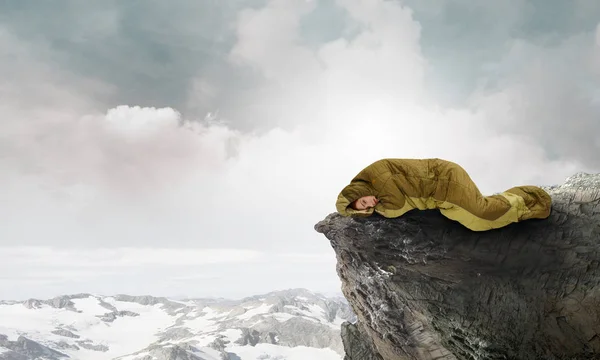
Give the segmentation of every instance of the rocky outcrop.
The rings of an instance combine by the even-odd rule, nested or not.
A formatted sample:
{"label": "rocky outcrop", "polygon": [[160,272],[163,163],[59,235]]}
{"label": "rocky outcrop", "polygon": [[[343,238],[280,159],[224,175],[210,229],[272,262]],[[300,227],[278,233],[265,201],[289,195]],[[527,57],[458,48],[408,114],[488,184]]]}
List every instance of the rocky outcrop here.
{"label": "rocky outcrop", "polygon": [[345,356],[344,360],[360,359],[363,360],[383,360],[377,352],[371,340],[364,332],[361,327],[356,324],[357,323],[343,322],[341,329],[341,335],[346,356]]}
{"label": "rocky outcrop", "polygon": [[57,329],[52,331],[51,332],[51,333],[57,335],[65,337],[73,338],[77,339],[81,337],[80,336],[75,334],[72,332],[68,330],[64,329]]}
{"label": "rocky outcrop", "polygon": [[99,344],[93,344],[91,340],[86,340],[84,341],[76,341],[77,344],[82,348],[95,351],[102,352],[107,352],[109,349],[109,347],[105,345]]}
{"label": "rocky outcrop", "polygon": [[71,311],[79,312],[75,307],[75,305],[72,300],[77,299],[83,299],[93,297],[98,300],[99,305],[113,312],[117,310],[114,306],[104,301],[99,297],[94,296],[90,294],[80,293],[81,294],[66,295],[60,296],[47,300],[29,299],[22,302],[23,306],[29,309],[38,309],[43,307],[43,305],[47,305],[54,308],[61,309],[65,309]]}
{"label": "rocky outcrop", "polygon": [[242,360],[236,353],[228,352],[226,348],[229,343],[225,336],[218,336],[213,342],[208,345],[208,347],[212,348],[220,353],[220,359],[223,360]]}
{"label": "rocky outcrop", "polygon": [[174,327],[168,329],[163,332],[160,336],[159,342],[164,343],[171,341],[194,337],[194,333],[191,332],[188,328],[180,327]]}
{"label": "rocky outcrop", "polygon": [[99,305],[107,309],[112,312],[117,312],[117,308],[112,305],[112,304],[106,302],[100,297],[96,297],[97,300]]}
{"label": "rocky outcrop", "polygon": [[[56,297],[48,300],[28,299],[22,303],[26,308],[31,309],[36,309],[41,308],[44,304],[54,308],[60,309],[64,309],[77,312],[78,311],[75,307],[72,301],[74,299],[82,299],[90,297],[94,297],[90,294],[80,293],[82,294],[65,295]],[[104,304],[103,306],[108,304]]]}
{"label": "rocky outcrop", "polygon": [[147,295],[139,296],[135,296],[120,294],[113,297],[116,301],[129,302],[137,303],[143,305],[154,305],[161,304],[164,310],[171,314],[175,314],[177,310],[182,309],[185,305],[169,300],[163,297],[155,297]]}
{"label": "rocky outcrop", "polygon": [[195,353],[198,350],[195,347],[185,344],[183,345],[155,346],[151,346],[144,353],[145,355],[139,357],[135,357],[135,360],[206,360],[206,358],[200,355]]}
{"label": "rocky outcrop", "polygon": [[347,323],[342,327],[347,360],[456,359],[600,359],[600,176],[580,173],[568,178],[564,184],[545,188],[553,197],[553,210],[550,218],[543,220],[529,220],[488,232],[473,232],[442,216],[436,211],[413,211],[399,218],[387,219],[377,216],[366,218],[348,218],[332,213],[314,227],[329,239],[337,257],[337,271],[342,283],[342,290],[359,319],[355,325]]}
{"label": "rocky outcrop", "polygon": [[56,348],[64,350],[80,350],[80,348],[76,345],[70,344],[64,341],[58,341],[60,342],[55,343]]}
{"label": "rocky outcrop", "polygon": [[72,311],[77,311],[74,306],[74,304],[71,300],[71,297],[67,296],[59,296],[61,297],[56,297],[52,299],[48,300],[44,302],[54,308],[61,309],[66,309]]}
{"label": "rocky outcrop", "polygon": [[140,314],[130,311],[125,310],[127,311],[115,311],[101,315],[97,315],[98,318],[105,322],[111,322],[115,321],[117,317],[123,317],[127,316],[132,317],[136,317]]}
{"label": "rocky outcrop", "polygon": [[72,300],[77,299],[85,299],[94,296],[90,294],[82,293],[81,294],[65,295],[56,297],[52,299],[44,301],[42,302],[54,308],[61,309],[65,309],[70,311],[81,312],[76,309],[74,304]]}
{"label": "rocky outcrop", "polygon": [[29,359],[34,359],[57,360],[69,357],[67,355],[49,348],[25,337],[19,336],[16,341],[9,341],[7,336],[3,335],[0,335],[0,349],[3,348],[10,350],[0,354],[0,359],[14,360]]}
{"label": "rocky outcrop", "polygon": [[28,360],[30,359],[26,356],[9,349],[2,347],[0,347],[0,360]]}
{"label": "rocky outcrop", "polygon": [[38,309],[42,307],[42,303],[40,300],[34,299],[29,299],[25,301],[24,300],[23,305],[28,309]]}
{"label": "rocky outcrop", "polygon": [[243,346],[247,345],[254,346],[259,343],[260,339],[260,335],[261,335],[259,331],[247,328],[242,328],[242,336],[235,342],[238,344]]}

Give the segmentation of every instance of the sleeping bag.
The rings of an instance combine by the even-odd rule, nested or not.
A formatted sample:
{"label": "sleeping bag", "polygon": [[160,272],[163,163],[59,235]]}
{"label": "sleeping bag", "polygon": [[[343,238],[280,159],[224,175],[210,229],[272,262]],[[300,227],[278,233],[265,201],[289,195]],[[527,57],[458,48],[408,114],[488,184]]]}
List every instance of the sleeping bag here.
{"label": "sleeping bag", "polygon": [[[353,178],[337,197],[336,208],[339,213],[345,216],[370,216],[375,212],[387,218],[399,217],[411,210],[439,209],[444,216],[457,222],[474,231],[483,231],[502,227],[512,223],[534,218],[541,219],[549,217],[551,208],[551,196],[541,188],[536,186],[517,186],[495,195],[483,196],[465,170],[455,163],[440,159],[382,159],[369,165]],[[355,210],[350,205],[360,197],[374,195],[378,200],[377,205],[366,210]]]}

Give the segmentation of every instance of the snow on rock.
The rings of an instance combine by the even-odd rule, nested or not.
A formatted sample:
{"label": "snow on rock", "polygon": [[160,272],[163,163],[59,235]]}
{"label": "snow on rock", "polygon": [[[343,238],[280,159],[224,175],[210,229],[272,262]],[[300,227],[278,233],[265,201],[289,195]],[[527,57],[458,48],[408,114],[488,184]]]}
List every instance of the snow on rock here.
{"label": "snow on rock", "polygon": [[343,358],[337,353],[330,349],[317,349],[303,346],[291,347],[286,347],[269,344],[258,344],[253,347],[234,346],[228,349],[242,360],[305,360],[309,359],[314,360],[340,360]]}
{"label": "snow on rock", "polygon": [[72,306],[77,310],[81,311],[84,313],[92,315],[102,315],[108,311],[105,307],[101,306],[98,298],[90,296],[85,298],[73,299],[72,301],[74,305]]}
{"label": "snow on rock", "polygon": [[222,335],[225,340],[231,343],[235,342],[241,338],[243,333],[240,329],[228,329],[221,332],[220,335]]}
{"label": "snow on rock", "polygon": [[237,317],[238,319],[245,320],[251,319],[253,317],[257,315],[267,314],[272,307],[272,305],[265,304],[261,304],[260,306],[253,308],[246,308],[246,312],[245,312]]}
{"label": "snow on rock", "polygon": [[270,315],[278,321],[283,322],[295,318],[295,316],[291,314],[287,313],[283,313],[277,312],[279,313],[273,313]]}
{"label": "snow on rock", "polygon": [[22,304],[8,305],[0,305],[0,333],[8,336],[9,340],[15,340],[20,335],[25,335],[29,338],[51,348],[56,348],[59,343],[63,342],[62,351],[76,358],[85,354],[85,359],[106,359],[107,355],[113,357],[130,353],[144,347],[157,340],[160,332],[173,324],[174,319],[157,306],[146,306],[140,305],[135,308],[141,316],[116,318],[112,324],[108,324],[97,316],[107,312],[107,309],[99,305],[98,299],[91,297],[72,300],[74,306],[79,312],[70,310],[66,308],[58,308],[45,305],[39,308],[29,309]]}

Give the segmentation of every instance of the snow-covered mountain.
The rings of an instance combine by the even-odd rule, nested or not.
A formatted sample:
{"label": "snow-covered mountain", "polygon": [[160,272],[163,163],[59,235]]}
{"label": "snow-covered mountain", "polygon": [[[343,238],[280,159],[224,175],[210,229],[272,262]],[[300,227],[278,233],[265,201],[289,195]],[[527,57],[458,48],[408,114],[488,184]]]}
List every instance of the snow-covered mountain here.
{"label": "snow-covered mountain", "polygon": [[344,320],[354,321],[355,317],[344,298],[331,298],[302,289],[292,289],[238,300],[210,299],[175,300],[148,296],[102,296],[87,294],[67,295],[48,300],[6,301],[0,302],[0,360],[44,359],[48,360],[69,359],[169,360],[342,360],[343,348],[340,336],[340,325]]}

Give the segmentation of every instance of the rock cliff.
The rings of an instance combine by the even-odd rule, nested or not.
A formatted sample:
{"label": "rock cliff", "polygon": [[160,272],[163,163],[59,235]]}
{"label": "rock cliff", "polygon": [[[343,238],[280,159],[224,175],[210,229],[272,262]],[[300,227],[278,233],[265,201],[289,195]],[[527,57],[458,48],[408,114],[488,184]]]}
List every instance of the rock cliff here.
{"label": "rock cliff", "polygon": [[337,271],[342,283],[342,290],[359,320],[355,323],[344,323],[342,330],[347,360],[453,359],[600,359],[600,175],[579,173],[567,179],[564,184],[545,188],[553,197],[553,210],[550,218],[543,220],[530,220],[493,231],[473,232],[442,216],[436,210],[411,212],[400,218],[388,219],[377,216],[366,218],[347,218],[333,213],[315,225],[315,229],[329,239],[337,257]]}

